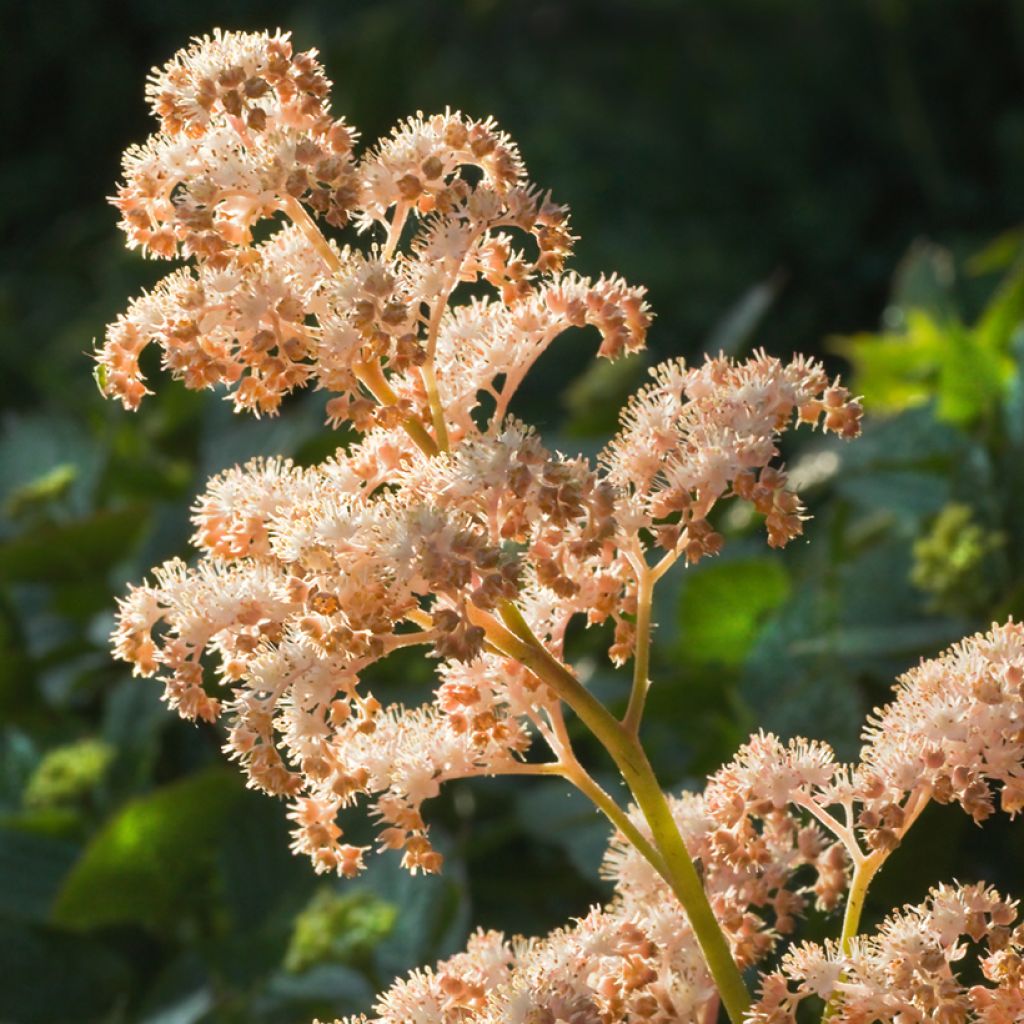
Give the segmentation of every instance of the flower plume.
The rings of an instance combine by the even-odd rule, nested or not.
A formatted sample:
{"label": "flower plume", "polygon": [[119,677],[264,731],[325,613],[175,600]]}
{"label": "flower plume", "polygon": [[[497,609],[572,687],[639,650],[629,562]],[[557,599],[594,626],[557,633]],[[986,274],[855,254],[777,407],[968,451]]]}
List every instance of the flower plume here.
{"label": "flower plume", "polygon": [[[551,657],[560,660],[570,620],[614,624],[613,660],[632,656],[638,600],[649,557],[694,562],[722,545],[708,518],[715,503],[729,496],[752,502],[765,515],[772,544],[783,544],[801,530],[802,510],[775,461],[777,436],[796,419],[852,437],[861,408],[811,360],[783,363],[760,352],[746,363],[718,357],[689,370],[678,360],[661,365],[624,413],[622,430],[597,464],[554,452],[508,412],[518,387],[541,354],[572,327],[597,331],[599,356],[612,359],[643,348],[652,318],[643,289],[612,275],[590,280],[564,268],[575,243],[566,208],[530,181],[518,147],[493,121],[451,112],[413,116],[359,154],[357,131],[330,110],[330,84],[314,51],[296,52],[288,34],[218,32],[197,40],[149,77],[147,96],[160,128],[124,157],[124,179],[114,199],[130,246],[160,258],[192,258],[139,298],[110,327],[97,356],[102,390],[134,410],[148,391],[141,365],[155,347],[165,370],[192,389],[216,388],[240,411],[273,416],[289,394],[304,387],[324,391],[326,421],[355,428],[363,438],[313,468],[272,458],[229,469],[212,480],[193,508],[198,562],[169,561],[121,601],[114,650],[141,675],[160,678],[168,705],[185,717],[225,723],[225,748],[256,788],[289,799],[294,849],[310,857],[318,871],[359,872],[368,849],[347,844],[342,819],[359,803],[379,822],[378,847],[397,851],[412,872],[441,867],[421,808],[449,779],[538,770],[537,742],[566,755],[560,696],[496,643],[510,606]],[[389,702],[368,689],[366,671],[397,649],[418,645],[437,662],[437,688],[416,708]],[[328,230],[350,224],[368,240],[335,241]],[[770,941],[749,921],[749,958]],[[266,218],[276,224],[256,242],[253,229]]]}

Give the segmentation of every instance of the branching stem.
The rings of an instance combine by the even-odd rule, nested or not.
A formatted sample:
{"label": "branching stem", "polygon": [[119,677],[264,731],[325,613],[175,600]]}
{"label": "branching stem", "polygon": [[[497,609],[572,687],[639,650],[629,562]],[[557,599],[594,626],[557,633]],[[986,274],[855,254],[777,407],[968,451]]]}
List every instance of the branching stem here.
{"label": "branching stem", "polygon": [[792,798],[794,803],[808,811],[845,846],[855,866],[859,865],[866,858],[852,830],[838,821],[831,813],[821,806],[808,795],[797,793]]}
{"label": "branching stem", "polygon": [[[288,196],[281,199],[281,208],[301,231],[329,268],[335,273],[340,273],[344,267],[339,255],[327,240],[302,204],[295,197]],[[397,397],[384,376],[379,363],[367,362],[356,368],[356,376],[381,405],[388,406],[397,404]],[[403,427],[417,446],[428,456],[436,455],[440,447],[447,451],[447,435],[442,445],[440,434],[437,444],[429,435],[421,423],[415,417],[407,417],[403,422]],[[401,232],[401,224],[407,211],[405,207],[397,211],[389,233],[388,245],[394,247]]]}
{"label": "branching stem", "polygon": [[[622,725],[536,637],[516,607],[507,601],[500,608],[501,621],[476,609],[470,612],[476,624],[484,627],[489,641],[495,648],[529,668],[567,704],[609,752],[652,831],[653,846],[662,859],[664,877],[683,906],[731,1021],[740,1024],[750,1004],[750,997],[726,939],[710,905],[699,876],[672,815],[671,809],[637,737],[624,729]],[[657,860],[650,863],[661,873]]]}
{"label": "branching stem", "polygon": [[397,203],[394,215],[389,225],[387,237],[382,255],[385,262],[390,260],[394,254],[402,233],[410,207],[405,201]]}
{"label": "branching stem", "polygon": [[431,309],[428,325],[425,347],[426,358],[420,369],[430,408],[438,446],[443,451],[449,451],[449,442],[443,406],[438,389],[435,368],[435,355],[438,335],[442,317],[452,290],[450,287],[438,297]]}
{"label": "branching stem", "polygon": [[[374,361],[360,364],[354,370],[356,377],[382,406],[395,406],[398,402],[398,398],[385,377],[379,363]],[[420,450],[429,457],[438,454],[439,447],[417,418],[409,416],[403,420],[403,427]]]}
{"label": "branching stem", "polygon": [[[840,947],[843,954],[848,955],[852,947],[852,941],[858,933],[863,909],[870,884],[893,850],[879,849],[856,861],[847,899],[840,938]],[[912,791],[904,805],[904,822],[897,834],[901,841],[928,804],[931,796],[925,788],[919,787]],[[822,1018],[823,1024],[832,1019],[838,1007],[838,998],[834,994],[827,1005]]]}

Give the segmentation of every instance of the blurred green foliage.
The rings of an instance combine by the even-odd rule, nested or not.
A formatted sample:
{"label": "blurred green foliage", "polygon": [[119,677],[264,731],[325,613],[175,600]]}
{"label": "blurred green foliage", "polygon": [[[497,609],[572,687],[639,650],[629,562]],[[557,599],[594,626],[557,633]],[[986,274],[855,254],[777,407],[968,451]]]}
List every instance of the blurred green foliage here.
{"label": "blurred green foliage", "polygon": [[76,804],[87,798],[101,783],[116,753],[110,744],[100,740],[81,739],[49,751],[38,764],[26,784],[23,795],[26,808],[57,808]]}
{"label": "blurred green foliage", "polygon": [[930,609],[969,614],[983,609],[992,600],[992,578],[997,578],[993,558],[1006,543],[1003,532],[987,530],[975,521],[973,509],[967,505],[953,502],[945,506],[936,517],[929,531],[914,541],[913,549],[914,561],[911,573],[911,582],[931,596]]}
{"label": "blurred green foliage", "polygon": [[342,895],[329,888],[319,889],[296,919],[284,963],[286,970],[300,972],[320,963],[364,963],[377,945],[393,931],[400,910],[395,904],[381,899],[366,890],[356,890]]}
{"label": "blurred green foliage", "polygon": [[[119,0],[62,7],[22,5],[5,26],[9,152],[0,172],[4,225],[0,282],[0,882],[0,1021],[168,1024],[293,1024],[362,1008],[394,974],[459,948],[473,925],[540,933],[608,895],[596,872],[607,830],[586,803],[545,780],[498,779],[451,787],[431,810],[447,861],[442,878],[410,879],[385,855],[355,882],[323,881],[289,853],[282,806],[248,791],[222,758],[216,729],[184,725],[166,712],[152,683],[130,679],[107,651],[114,596],[163,558],[187,553],[188,508],[207,475],[251,455],[281,453],[308,464],[344,440],[322,428],[322,396],[301,396],[275,421],[239,420],[218,397],[166,387],[133,418],[98,398],[85,352],[131,296],[166,271],[125,252],[107,206],[122,149],[151,130],[141,93],[146,69],[212,26],[294,28],[299,46],[318,46],[337,85],[334,104],[372,140],[407,112],[452,106],[497,117],[520,143],[534,177],[573,207],[581,271],[615,271],[650,286],[656,321],[650,356],[593,366],[593,339],[581,331],[542,360],[516,412],[540,424],[550,445],[593,453],[615,425],[618,407],[654,359],[709,350],[825,353],[837,370],[847,358],[870,413],[863,439],[847,446],[804,432],[784,453],[813,515],[804,542],[770,553],[754,516],[723,509],[724,555],[665,580],[659,595],[647,741],[666,786],[697,785],[757,726],[829,739],[845,757],[856,753],[860,723],[903,669],[991,619],[1024,612],[1024,229],[1005,229],[1023,220],[1024,114],[1020,91],[1024,14],[1013,2],[666,0],[501,3],[497,0],[315,0],[152,4]],[[1001,822],[975,831],[951,808],[928,812],[872,892],[871,913],[919,896],[936,877],[986,878],[1020,893],[1021,831]],[[601,654],[608,637],[581,632],[570,638],[576,660],[603,699],[621,700],[622,686]],[[419,698],[430,671],[421,660],[396,656],[373,683],[395,700]],[[612,787],[607,765],[583,744],[597,774]]]}

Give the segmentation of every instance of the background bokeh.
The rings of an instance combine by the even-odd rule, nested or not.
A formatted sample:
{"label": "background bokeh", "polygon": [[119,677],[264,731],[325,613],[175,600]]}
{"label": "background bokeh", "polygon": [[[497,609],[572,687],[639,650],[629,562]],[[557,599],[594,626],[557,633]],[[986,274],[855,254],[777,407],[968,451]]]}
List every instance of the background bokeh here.
{"label": "background bokeh", "polygon": [[[1024,614],[1024,245],[1024,6],[1004,1],[594,0],[369,0],[106,2],[4,5],[4,160],[0,165],[0,963],[0,1020],[14,1024],[93,1021],[108,1024],[290,1024],[362,1008],[394,974],[457,948],[474,925],[541,933],[607,896],[596,870],[607,831],[591,811],[545,780],[499,780],[450,788],[432,812],[448,859],[442,878],[410,880],[385,856],[357,883],[326,882],[288,854],[282,807],[247,791],[222,761],[215,729],[183,725],[163,710],[156,685],[131,679],[107,654],[113,596],[163,558],[187,551],[187,508],[208,474],[258,452],[317,461],[339,442],[322,427],[322,396],[302,396],[272,422],[237,419],[218,398],[167,387],[135,417],[101,400],[90,378],[89,348],[130,297],[167,270],[125,251],[109,205],[121,150],[151,130],[141,91],[148,68],[209,28],[292,28],[299,48],[318,47],[336,86],[334,105],[372,141],[405,114],[450,106],[496,118],[519,142],[533,177],[573,208],[581,272],[615,271],[649,286],[658,317],[647,356],[592,370],[593,337],[569,337],[541,363],[516,411],[540,424],[550,445],[593,452],[614,426],[617,407],[657,357],[719,350],[817,353],[853,379],[869,410],[865,438],[842,448],[805,433],[785,453],[815,515],[802,542],[769,554],[756,523],[733,513],[720,524],[730,539],[723,557],[675,577],[661,591],[648,742],[666,786],[697,785],[757,726],[829,739],[844,756],[856,754],[860,725],[900,671],[995,618]],[[989,879],[1021,894],[1022,827],[998,821],[979,831],[955,808],[929,811],[873,890],[869,913],[920,895],[937,878]],[[601,638],[577,636],[574,654],[603,698],[619,700],[623,689],[599,655]],[[414,659],[389,664],[382,686],[397,700],[423,692],[428,669]],[[811,914],[807,935],[835,926]]]}

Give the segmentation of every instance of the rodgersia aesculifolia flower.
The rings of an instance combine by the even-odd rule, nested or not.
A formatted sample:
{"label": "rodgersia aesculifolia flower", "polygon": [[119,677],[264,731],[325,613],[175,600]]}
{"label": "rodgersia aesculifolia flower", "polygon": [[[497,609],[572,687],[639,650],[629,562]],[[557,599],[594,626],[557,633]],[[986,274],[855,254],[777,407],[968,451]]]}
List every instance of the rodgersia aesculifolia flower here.
{"label": "rodgersia aesculifolia flower", "polygon": [[[478,933],[465,954],[399,983],[378,1002],[380,1021],[712,1021],[720,1000],[735,1021],[748,1005],[739,971],[774,950],[810,900],[829,910],[865,886],[929,800],[957,801],[979,822],[994,810],[994,785],[1010,814],[1024,806],[1021,628],[1011,623],[907,674],[894,702],[874,715],[860,765],[838,765],[826,745],[758,734],[696,794],[669,800],[656,788],[637,736],[646,693],[652,587],[675,562],[694,563],[721,550],[712,512],[724,500],[752,503],[775,547],[801,534],[804,510],[778,462],[778,435],[801,422],[851,439],[859,432],[861,405],[815,361],[767,356],[662,362],[622,412],[620,429],[595,461],[557,453],[508,410],[535,361],[569,328],[594,328],[598,355],[611,360],[643,348],[652,317],[642,289],[613,276],[591,280],[566,269],[574,241],[566,208],[529,181],[516,144],[492,122],[449,112],[406,119],[387,138],[359,151],[357,131],[329,111],[329,84],[314,51],[296,53],[287,34],[216,32],[177,54],[146,86],[159,130],[128,152],[115,199],[129,246],[157,259],[191,259],[129,305],[96,354],[101,390],[135,410],[148,392],[140,363],[155,348],[164,369],[191,389],[217,388],[241,411],[273,416],[294,390],[322,390],[326,423],[353,427],[361,439],[311,468],[273,457],[229,469],[210,481],[193,508],[197,562],[168,561],[121,601],[114,647],[139,675],[159,677],[168,704],[185,718],[224,722],[225,748],[256,788],[288,799],[294,846],[321,872],[358,874],[370,849],[347,842],[345,817],[361,804],[379,824],[378,843],[414,872],[440,869],[422,807],[449,780],[504,773],[561,775],[586,792],[617,826],[605,866],[617,896],[572,927],[531,942]],[[851,1024],[875,985],[900,934],[961,906],[965,923],[921,968],[945,979],[962,934],[989,938],[991,978],[1021,977],[1007,906],[985,889],[944,890],[858,946],[795,949],[765,984],[754,1021],[789,1021],[807,991],[833,1001]],[[564,638],[572,620],[612,625],[611,660],[635,667],[621,723],[590,695],[564,660]],[[436,661],[436,686],[417,708],[391,704],[366,686],[367,670],[396,650],[415,645]],[[614,756],[638,803],[623,811],[576,761],[564,716],[568,705]],[[987,1008],[1020,1005],[1000,990],[941,998],[993,1022],[1019,1019]]]}

